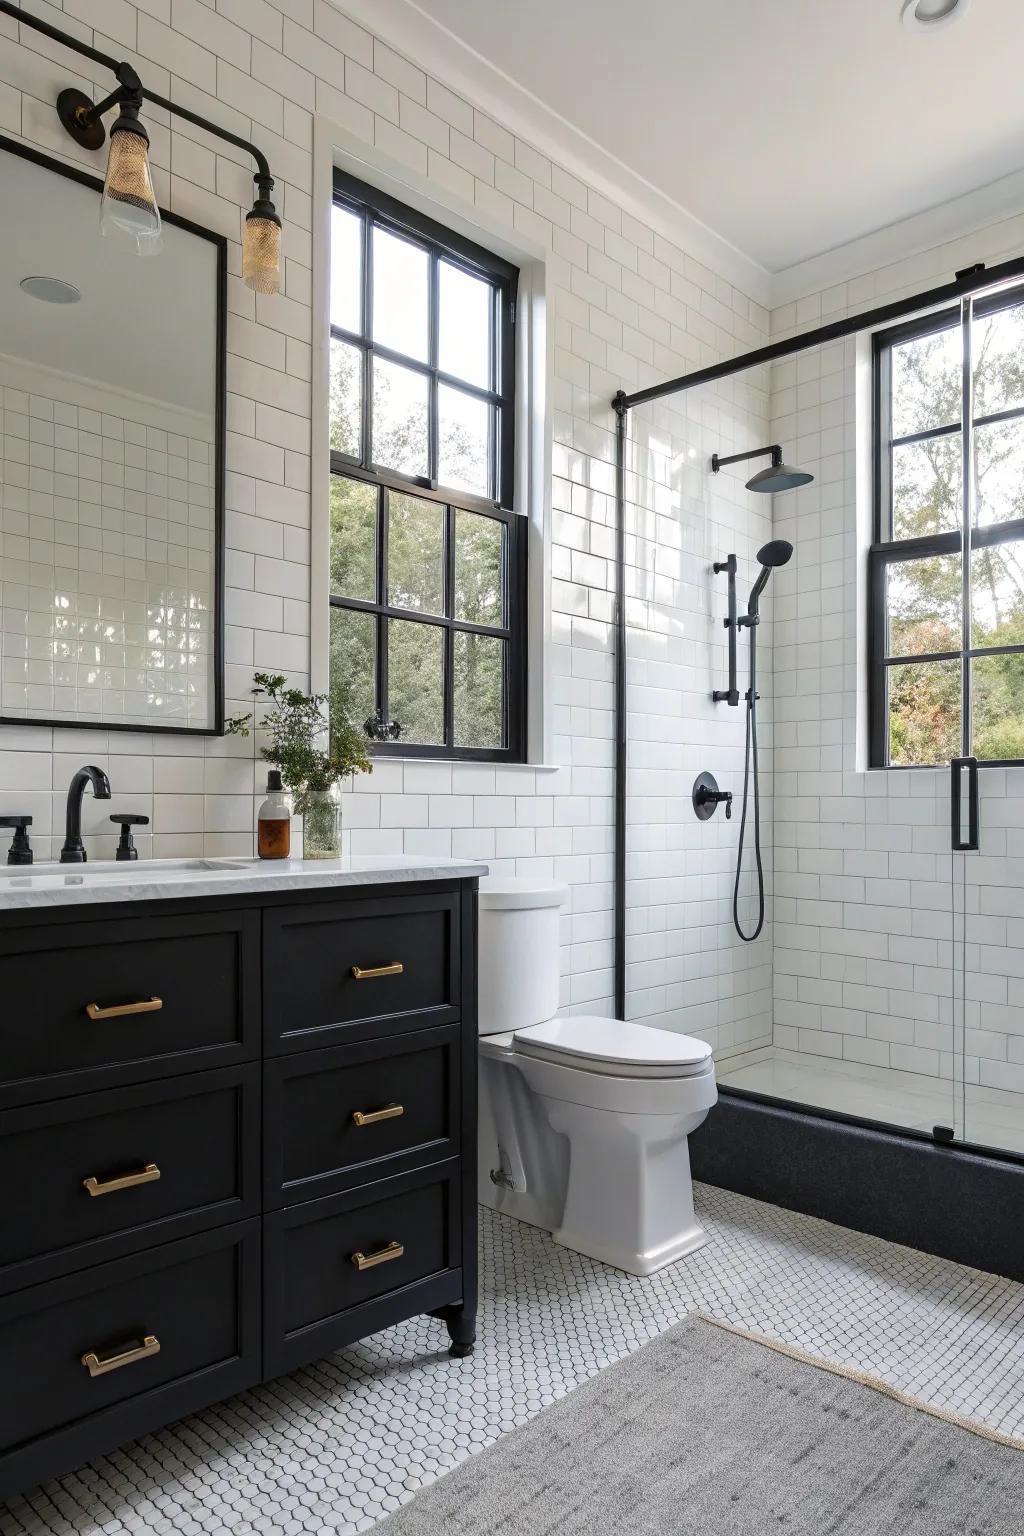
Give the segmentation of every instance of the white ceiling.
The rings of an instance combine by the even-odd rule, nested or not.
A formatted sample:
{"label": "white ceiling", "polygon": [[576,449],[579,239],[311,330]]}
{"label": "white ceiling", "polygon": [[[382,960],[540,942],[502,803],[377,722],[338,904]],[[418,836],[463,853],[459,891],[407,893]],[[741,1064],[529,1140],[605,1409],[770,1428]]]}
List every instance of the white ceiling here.
{"label": "white ceiling", "polygon": [[416,7],[647,182],[770,272],[774,273],[1020,171],[1024,162],[1024,3],[1020,0],[973,0],[961,22],[931,35],[913,35],[898,23],[902,0],[416,0]]}

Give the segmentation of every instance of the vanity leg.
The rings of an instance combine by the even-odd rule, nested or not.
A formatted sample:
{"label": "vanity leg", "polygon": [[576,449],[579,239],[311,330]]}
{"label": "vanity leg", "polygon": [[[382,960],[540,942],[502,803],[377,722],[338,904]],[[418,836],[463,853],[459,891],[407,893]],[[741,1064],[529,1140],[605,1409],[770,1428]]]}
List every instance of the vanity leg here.
{"label": "vanity leg", "polygon": [[460,1305],[443,1307],[436,1310],[431,1315],[444,1321],[447,1327],[451,1341],[449,1349],[450,1355],[455,1358],[464,1358],[473,1352],[476,1333],[476,1311]]}

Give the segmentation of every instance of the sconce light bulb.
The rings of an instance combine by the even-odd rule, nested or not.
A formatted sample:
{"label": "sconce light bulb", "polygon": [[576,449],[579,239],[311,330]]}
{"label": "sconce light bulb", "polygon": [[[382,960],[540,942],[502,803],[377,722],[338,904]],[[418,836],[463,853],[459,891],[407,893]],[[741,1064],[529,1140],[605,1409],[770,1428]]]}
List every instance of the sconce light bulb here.
{"label": "sconce light bulb", "polygon": [[122,115],[111,129],[108,162],[101,203],[100,224],[102,234],[133,239],[140,255],[153,254],[161,248],[161,219],[155,196],[148,156],[148,137],[137,119]]}
{"label": "sconce light bulb", "polygon": [[262,294],[277,294],[280,290],[281,266],[281,222],[269,195],[274,183],[257,175],[256,181],[259,190],[252,209],[245,217],[242,251],[242,279],[251,290]]}

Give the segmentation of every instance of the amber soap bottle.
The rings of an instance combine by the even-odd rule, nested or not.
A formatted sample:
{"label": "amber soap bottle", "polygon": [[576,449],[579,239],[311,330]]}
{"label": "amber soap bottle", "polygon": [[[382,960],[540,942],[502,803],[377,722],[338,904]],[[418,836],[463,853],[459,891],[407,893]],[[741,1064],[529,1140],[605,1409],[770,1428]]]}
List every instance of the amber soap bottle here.
{"label": "amber soap bottle", "polygon": [[280,771],[271,769],[268,773],[267,786],[267,797],[259,808],[257,827],[257,850],[260,859],[288,859],[290,852],[290,830],[291,812],[287,796],[284,791]]}

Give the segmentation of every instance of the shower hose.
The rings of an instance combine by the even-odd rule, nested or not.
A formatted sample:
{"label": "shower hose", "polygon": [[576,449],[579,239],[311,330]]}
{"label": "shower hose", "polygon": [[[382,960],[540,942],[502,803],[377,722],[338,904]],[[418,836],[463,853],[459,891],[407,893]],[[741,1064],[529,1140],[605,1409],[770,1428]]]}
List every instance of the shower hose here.
{"label": "shower hose", "polygon": [[[746,717],[744,774],[735,881],[733,895],[733,919],[736,932],[743,942],[751,943],[758,938],[764,925],[765,911],[764,879],[760,841],[760,805],[756,705],[757,701],[756,680],[756,641],[757,629],[756,622],[750,626],[750,656],[749,689],[746,695]],[[753,830],[758,889],[758,914],[756,926],[752,932],[745,932],[739,917],[739,897],[751,778],[751,760],[753,768]]]}

